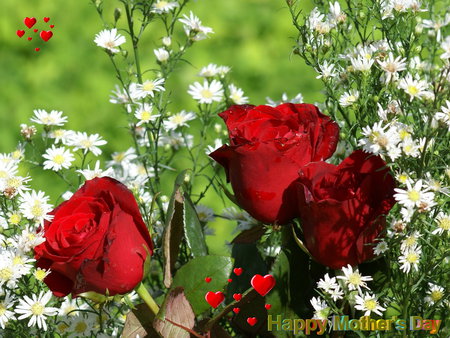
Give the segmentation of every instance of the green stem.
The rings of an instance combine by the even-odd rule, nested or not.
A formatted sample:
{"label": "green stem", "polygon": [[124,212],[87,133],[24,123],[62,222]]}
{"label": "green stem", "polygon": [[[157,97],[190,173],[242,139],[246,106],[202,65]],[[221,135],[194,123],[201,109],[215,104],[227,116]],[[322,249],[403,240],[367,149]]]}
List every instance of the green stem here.
{"label": "green stem", "polygon": [[142,73],[141,73],[139,57],[138,52],[138,43],[139,39],[134,35],[133,20],[132,15],[128,2],[124,2],[129,30],[129,33],[132,41],[134,57],[135,59],[136,73],[139,83],[143,84],[142,83]]}
{"label": "green stem", "polygon": [[159,307],[150,294],[142,282],[136,290],[138,294],[141,298],[147,305],[150,310],[154,315],[156,318],[156,316],[159,311]]}

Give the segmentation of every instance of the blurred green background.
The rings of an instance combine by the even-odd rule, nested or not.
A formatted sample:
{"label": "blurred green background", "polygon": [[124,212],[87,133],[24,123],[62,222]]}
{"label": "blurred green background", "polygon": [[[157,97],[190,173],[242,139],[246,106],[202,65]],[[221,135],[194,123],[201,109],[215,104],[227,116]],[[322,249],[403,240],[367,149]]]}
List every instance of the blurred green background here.
{"label": "blurred green background", "polygon": [[[103,149],[103,164],[113,151],[126,150],[131,143],[126,128],[126,119],[120,107],[109,102],[109,95],[117,81],[111,64],[107,56],[93,41],[94,37],[103,27],[94,7],[88,0],[59,1],[49,0],[0,0],[0,152],[12,152],[20,138],[20,123],[28,123],[34,109],[62,110],[69,119],[68,129],[100,134],[108,143]],[[199,0],[190,2],[184,13],[191,10],[202,19],[203,25],[212,27],[215,33],[209,39],[198,42],[187,52],[186,57],[191,64],[182,63],[167,85],[173,91],[171,111],[183,109],[195,109],[195,103],[187,93],[188,85],[199,78],[195,76],[201,67],[209,63],[232,66],[231,80],[242,88],[253,104],[264,104],[266,96],[278,100],[285,91],[290,98],[301,92],[306,103],[321,100],[320,81],[315,79],[315,73],[304,64],[301,59],[291,54],[296,32],[291,22],[291,18],[283,0]],[[25,28],[23,20],[26,16],[38,18],[38,29],[54,23],[54,37],[44,44],[37,36],[31,41],[27,41],[27,34],[19,39],[16,34],[16,30]],[[50,173],[39,171],[29,173],[33,176],[32,188],[46,191],[54,201],[65,189],[65,184]],[[212,253],[226,253],[225,240],[231,240],[234,223],[219,221],[211,225],[216,229],[216,236],[207,236]],[[153,50],[160,42],[161,34],[150,26],[141,45],[141,58],[154,60]],[[112,22],[114,8],[121,5],[119,1],[105,0],[105,19]],[[207,205],[217,199],[213,194],[202,202]],[[51,17],[49,24],[43,24],[42,17]],[[41,47],[40,53],[33,50],[37,46]],[[118,23],[125,21],[123,16]],[[129,48],[129,40],[125,48]]]}

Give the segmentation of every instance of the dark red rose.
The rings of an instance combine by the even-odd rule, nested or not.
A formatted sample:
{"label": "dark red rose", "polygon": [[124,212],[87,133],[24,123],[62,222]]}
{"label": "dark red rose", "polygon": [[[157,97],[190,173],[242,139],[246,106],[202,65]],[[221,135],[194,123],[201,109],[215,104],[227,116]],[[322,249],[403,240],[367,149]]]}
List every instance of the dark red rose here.
{"label": "dark red rose", "polygon": [[298,170],[307,163],[327,159],[334,153],[338,141],[339,129],[337,124],[328,117],[320,113],[316,106],[309,104],[294,104],[286,103],[274,108],[269,106],[236,105],[219,114],[225,122],[229,131],[230,145],[224,145],[209,155],[225,168],[228,180],[231,182],[238,204],[256,219],[266,223],[284,224],[296,216],[296,195],[295,190],[290,188],[291,184],[298,178]]}
{"label": "dark red rose", "polygon": [[373,257],[373,242],[381,233],[385,226],[385,216],[396,202],[393,197],[395,184],[384,161],[379,157],[358,150],[353,153],[337,166],[323,162],[315,162],[307,165],[300,170],[297,186],[300,218],[306,246],[313,257],[319,262],[334,269],[340,268],[348,264],[355,265],[363,262]]}
{"label": "dark red rose", "polygon": [[51,273],[44,280],[55,296],[61,297],[70,293],[74,296],[84,292],[93,291],[98,293],[111,295],[127,293],[136,287],[143,278],[144,263],[147,258],[148,254],[152,254],[153,245],[147,228],[143,220],[133,194],[124,185],[112,178],[106,177],[88,180],[69,200],[62,203],[50,213],[54,215],[53,221],[45,223],[44,228],[45,242],[35,248],[35,257],[39,268],[51,269]]}

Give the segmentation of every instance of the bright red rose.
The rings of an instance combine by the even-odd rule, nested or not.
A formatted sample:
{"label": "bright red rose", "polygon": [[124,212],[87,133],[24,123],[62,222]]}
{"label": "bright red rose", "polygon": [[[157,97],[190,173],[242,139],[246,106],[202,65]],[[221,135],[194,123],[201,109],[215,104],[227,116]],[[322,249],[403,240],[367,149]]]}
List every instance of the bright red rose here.
{"label": "bright red rose", "polygon": [[225,122],[229,132],[230,146],[224,145],[209,155],[226,169],[227,178],[231,183],[236,198],[241,207],[256,219],[266,223],[275,223],[282,224],[286,223],[296,216],[296,193],[290,186],[298,177],[298,170],[307,163],[327,159],[334,153],[338,141],[339,129],[337,124],[328,117],[320,113],[316,106],[309,104],[294,104],[286,103],[274,108],[269,106],[236,105],[219,114]]}
{"label": "bright red rose", "polygon": [[310,163],[300,170],[297,186],[300,218],[304,236],[305,244],[312,256],[319,262],[334,269],[338,269],[348,264],[355,265],[363,262],[373,257],[373,247],[374,241],[381,233],[385,226],[385,216],[396,202],[393,197],[395,184],[384,161],[379,157],[358,150],[353,153],[337,166],[323,162]]}
{"label": "bright red rose", "polygon": [[153,245],[147,228],[143,220],[133,194],[124,185],[112,178],[106,177],[88,180],[69,200],[62,203],[50,213],[54,215],[53,221],[44,223],[44,232],[46,241],[34,249],[38,267],[52,270],[44,281],[56,296],[62,297],[70,293],[74,296],[84,292],[93,291],[98,293],[111,295],[127,293],[136,287],[143,278],[144,263],[147,258],[148,254],[152,254]]}

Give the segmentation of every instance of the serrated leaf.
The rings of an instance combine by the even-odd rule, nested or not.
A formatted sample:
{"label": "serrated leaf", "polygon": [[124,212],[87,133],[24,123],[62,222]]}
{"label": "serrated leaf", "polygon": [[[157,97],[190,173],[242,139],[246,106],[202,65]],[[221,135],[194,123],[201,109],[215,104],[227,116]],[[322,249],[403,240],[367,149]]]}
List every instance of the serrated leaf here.
{"label": "serrated leaf", "polygon": [[205,240],[202,228],[197,214],[194,206],[188,195],[185,192],[184,197],[184,224],[185,238],[188,246],[191,252],[194,257],[204,256],[208,254]]}
{"label": "serrated leaf", "polygon": [[[221,256],[201,256],[193,259],[179,269],[176,274],[173,280],[173,287],[182,286],[186,297],[192,306],[194,311],[197,315],[202,313],[210,308],[210,306],[205,299],[205,294],[209,291],[217,292],[223,290],[231,271],[233,263],[231,257]],[[206,277],[211,277],[211,282],[206,284],[205,280]]]}
{"label": "serrated leaf", "polygon": [[193,330],[195,323],[195,316],[191,306],[186,298],[182,287],[176,287],[169,292],[158,314],[153,323],[154,327],[163,338],[189,338],[190,336],[189,330]]}

